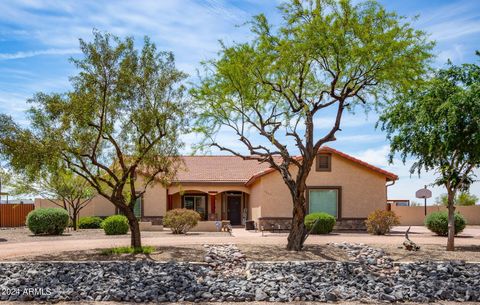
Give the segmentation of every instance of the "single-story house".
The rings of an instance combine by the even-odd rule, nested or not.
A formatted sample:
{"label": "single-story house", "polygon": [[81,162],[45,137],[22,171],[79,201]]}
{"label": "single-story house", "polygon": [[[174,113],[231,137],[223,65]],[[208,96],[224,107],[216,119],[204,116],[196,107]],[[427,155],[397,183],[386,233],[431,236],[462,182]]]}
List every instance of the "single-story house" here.
{"label": "single-story house", "polygon": [[[146,191],[142,199],[136,207],[136,212],[141,219],[160,225],[165,214],[169,210],[179,208],[193,209],[201,215],[203,221],[228,220],[234,226],[243,226],[247,220],[254,220],[258,226],[287,226],[291,221],[293,205],[289,191],[280,174],[265,163],[260,163],[255,160],[244,160],[235,156],[184,156],[184,168],[177,175],[176,179],[167,187],[155,184]],[[326,212],[337,217],[337,229],[363,229],[365,218],[375,209],[385,209],[387,198],[387,187],[399,178],[396,175],[329,147],[322,147],[317,156],[307,181],[307,194],[308,212]],[[106,216],[116,213],[113,205],[99,196],[80,214],[84,216],[89,215]],[[48,205],[44,200],[36,200],[37,206]]]}

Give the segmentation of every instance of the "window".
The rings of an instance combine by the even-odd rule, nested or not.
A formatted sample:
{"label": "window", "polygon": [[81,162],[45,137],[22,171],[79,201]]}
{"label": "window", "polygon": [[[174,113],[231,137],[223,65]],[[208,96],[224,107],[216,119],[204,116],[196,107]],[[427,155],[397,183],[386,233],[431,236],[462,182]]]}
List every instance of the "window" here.
{"label": "window", "polygon": [[135,217],[140,218],[142,217],[142,197],[138,197],[136,201],[134,207],[134,213]]}
{"label": "window", "polygon": [[323,189],[310,189],[308,194],[309,202],[309,213],[324,212],[329,214],[337,218],[338,218],[339,214],[339,206],[340,188],[325,188]]}
{"label": "window", "polygon": [[183,207],[187,209],[191,209],[194,210],[199,213],[202,219],[206,219],[207,217],[206,200],[206,196],[202,195],[185,195],[183,198]]}
{"label": "window", "polygon": [[329,154],[318,154],[316,158],[316,170],[319,171],[331,171],[331,155]]}

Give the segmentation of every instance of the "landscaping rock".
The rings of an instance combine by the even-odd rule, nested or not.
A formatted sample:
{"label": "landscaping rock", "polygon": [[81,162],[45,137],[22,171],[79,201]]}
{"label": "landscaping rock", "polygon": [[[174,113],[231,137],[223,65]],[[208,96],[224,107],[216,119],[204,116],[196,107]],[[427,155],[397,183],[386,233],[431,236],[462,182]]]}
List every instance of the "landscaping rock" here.
{"label": "landscaping rock", "polygon": [[351,253],[351,262],[281,262],[275,263],[253,262],[247,265],[239,250],[232,245],[208,246],[207,254],[213,261],[205,265],[184,263],[163,263],[150,261],[54,263],[36,262],[14,263],[0,263],[0,300],[7,301],[19,300],[45,302],[72,301],[155,302],[213,302],[276,301],[281,302],[304,301],[340,302],[351,301],[376,303],[387,302],[480,301],[480,265],[458,261],[444,262],[421,262],[395,265],[382,251],[362,245],[350,245],[343,243],[338,246]]}

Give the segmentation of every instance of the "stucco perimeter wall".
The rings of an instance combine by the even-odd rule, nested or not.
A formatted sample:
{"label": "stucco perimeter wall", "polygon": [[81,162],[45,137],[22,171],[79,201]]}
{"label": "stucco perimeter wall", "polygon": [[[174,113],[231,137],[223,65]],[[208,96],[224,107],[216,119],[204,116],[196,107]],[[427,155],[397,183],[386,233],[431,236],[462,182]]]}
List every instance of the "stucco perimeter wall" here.
{"label": "stucco perimeter wall", "polygon": [[[366,218],[368,214],[377,209],[385,209],[386,199],[386,180],[384,176],[346,159],[333,154],[331,162],[332,172],[317,172],[313,167],[307,180],[307,186],[311,187],[318,186],[326,186],[341,187],[341,213],[340,218]],[[260,217],[292,217],[292,200],[288,189],[279,173],[273,172],[262,177],[252,186],[259,186],[251,189],[251,206],[261,205]]]}
{"label": "stucco perimeter wall", "polygon": [[[400,219],[400,224],[406,226],[420,226],[424,225],[425,214],[423,206],[396,206],[392,205],[391,209]],[[457,206],[456,211],[463,215],[467,221],[467,224],[472,225],[480,225],[480,206]],[[444,211],[448,210],[444,207],[436,206],[427,206],[427,215],[433,212]]]}
{"label": "stucco perimeter wall", "polygon": [[[109,216],[115,214],[115,208],[113,204],[105,198],[100,196],[95,196],[92,200],[87,206],[80,211],[80,217],[89,216]],[[58,208],[60,207],[49,200],[36,198],[34,201],[35,208],[45,208],[49,207]],[[63,204],[60,201],[57,202],[61,205]]]}

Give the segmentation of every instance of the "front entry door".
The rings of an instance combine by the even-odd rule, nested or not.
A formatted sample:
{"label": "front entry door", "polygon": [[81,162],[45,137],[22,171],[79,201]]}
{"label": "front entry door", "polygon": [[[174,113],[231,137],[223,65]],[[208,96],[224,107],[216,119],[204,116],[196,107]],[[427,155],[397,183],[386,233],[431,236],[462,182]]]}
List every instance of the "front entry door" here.
{"label": "front entry door", "polygon": [[227,196],[227,212],[228,220],[230,220],[231,225],[241,225],[241,196]]}

